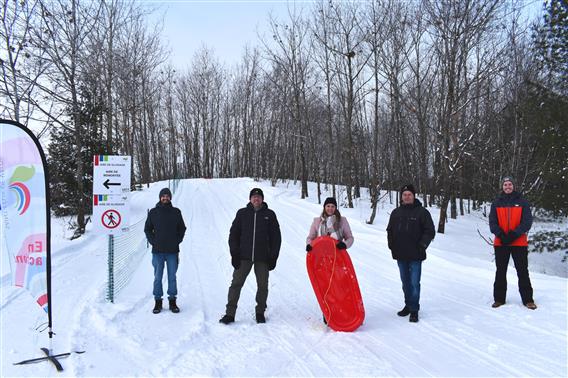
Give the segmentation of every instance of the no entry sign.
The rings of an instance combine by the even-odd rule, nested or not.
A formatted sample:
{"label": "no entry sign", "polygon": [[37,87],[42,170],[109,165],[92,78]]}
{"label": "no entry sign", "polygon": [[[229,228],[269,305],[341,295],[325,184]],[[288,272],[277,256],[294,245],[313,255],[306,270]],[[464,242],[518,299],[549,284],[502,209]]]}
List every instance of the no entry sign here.
{"label": "no entry sign", "polygon": [[121,217],[120,212],[114,209],[109,209],[104,212],[102,216],[101,223],[102,221],[103,226],[109,229],[113,229],[119,226],[121,222]]}

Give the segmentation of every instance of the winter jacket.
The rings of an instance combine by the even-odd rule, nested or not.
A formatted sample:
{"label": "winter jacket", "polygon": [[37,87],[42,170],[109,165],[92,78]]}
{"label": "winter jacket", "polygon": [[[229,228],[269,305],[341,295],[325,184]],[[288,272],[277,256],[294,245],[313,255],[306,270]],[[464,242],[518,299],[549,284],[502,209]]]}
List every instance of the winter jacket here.
{"label": "winter jacket", "polygon": [[281,244],[281,235],[278,221],[275,213],[268,208],[267,204],[263,202],[261,208],[256,211],[251,203],[238,211],[230,229],[229,240],[229,244],[230,252],[232,257],[239,257],[243,260],[259,261],[268,263],[270,271],[275,268],[278,257]]}
{"label": "winter jacket", "polygon": [[144,230],[148,241],[152,246],[152,253],[174,253],[179,252],[179,245],[182,241],[184,237],[186,229],[181,212],[178,208],[173,207],[171,202],[165,204],[158,202],[156,206],[149,211]]}
{"label": "winter jacket", "polygon": [[[347,248],[351,247],[354,241],[354,238],[351,231],[349,223],[345,217],[341,217],[335,235],[329,235],[336,239],[344,242]],[[319,236],[322,236],[321,230],[322,222],[326,222],[327,218],[323,217],[316,217],[313,221],[307,238],[306,240],[306,244],[311,244],[312,241]]]}
{"label": "winter jacket", "polygon": [[426,259],[426,250],[429,245],[435,236],[435,228],[430,214],[428,210],[424,208],[419,200],[415,199],[413,204],[403,204],[395,209],[391,214],[387,228],[388,238],[388,246],[391,251],[393,259],[407,261],[421,261]]}
{"label": "winter jacket", "polygon": [[494,246],[504,246],[500,238],[505,234],[512,233],[517,237],[508,246],[528,246],[528,238],[526,233],[531,229],[533,219],[529,204],[519,192],[514,191],[509,194],[502,192],[495,200],[492,204],[489,216],[489,224],[491,232],[496,235],[494,242]]}

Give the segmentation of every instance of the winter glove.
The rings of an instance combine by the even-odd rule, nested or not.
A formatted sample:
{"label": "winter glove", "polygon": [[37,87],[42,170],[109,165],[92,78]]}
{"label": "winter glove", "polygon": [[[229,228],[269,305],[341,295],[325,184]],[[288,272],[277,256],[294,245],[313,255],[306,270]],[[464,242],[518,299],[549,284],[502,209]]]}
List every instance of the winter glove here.
{"label": "winter glove", "polygon": [[307,244],[305,249],[308,253],[309,252],[311,251],[313,247],[312,248],[311,244]]}
{"label": "winter glove", "polygon": [[274,260],[272,260],[268,262],[268,270],[270,271],[274,270],[276,265],[276,261]]}
{"label": "winter glove", "polygon": [[337,243],[336,246],[337,249],[343,250],[347,248],[345,243],[341,241]]}
{"label": "winter glove", "polygon": [[239,256],[237,255],[232,255],[231,259],[231,263],[235,270],[237,270],[240,268],[241,264],[241,260]]}
{"label": "winter glove", "polygon": [[513,230],[509,232],[508,235],[510,239],[510,243],[514,242],[517,239],[521,236],[521,234],[517,232],[519,231]]}
{"label": "winter glove", "polygon": [[507,233],[500,237],[502,244],[506,246],[510,244],[513,240],[510,235],[511,234]]}

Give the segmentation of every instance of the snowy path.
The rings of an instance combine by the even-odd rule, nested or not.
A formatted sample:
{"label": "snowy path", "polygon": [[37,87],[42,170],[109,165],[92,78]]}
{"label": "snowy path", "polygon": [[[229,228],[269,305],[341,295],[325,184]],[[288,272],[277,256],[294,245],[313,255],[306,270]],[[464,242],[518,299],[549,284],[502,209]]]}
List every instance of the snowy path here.
{"label": "snowy path", "polygon": [[[87,353],[62,360],[66,371],[59,375],[48,363],[15,368],[11,362],[33,357],[40,346],[46,346],[46,337],[32,328],[43,319],[30,302],[28,293],[9,287],[8,277],[3,275],[0,308],[2,328],[2,376],[426,376],[566,376],[567,372],[567,279],[531,273],[538,310],[530,311],[522,306],[516,287],[515,270],[509,269],[508,304],[497,310],[490,308],[494,268],[491,262],[471,257],[484,244],[465,245],[457,252],[453,246],[460,243],[460,236],[437,235],[423,268],[420,322],[414,325],[395,315],[403,303],[397,266],[386,246],[386,225],[391,206],[387,204],[380,211],[375,225],[365,225],[365,204],[356,209],[341,209],[350,222],[355,236],[355,245],[349,250],[358,276],[366,311],[365,324],[354,333],[336,333],[325,327],[305,270],[305,238],[312,219],[321,211],[314,198],[299,200],[297,187],[280,185],[274,188],[248,179],[184,180],[174,197],[174,205],[181,209],[188,228],[181,250],[178,283],[180,313],[153,314],[151,253],[147,252],[128,286],[117,298],[115,304],[105,303],[106,237],[90,232],[81,240],[65,244],[54,252],[54,299],[56,339],[55,352],[84,349]],[[262,186],[267,204],[277,213],[283,238],[280,260],[270,276],[267,324],[257,325],[254,318],[256,283],[252,272],[241,294],[236,322],[228,327],[217,322],[223,313],[232,272],[227,244],[229,227],[237,209],[247,204],[249,190],[255,186]],[[144,216],[145,209],[155,204],[161,184],[155,184],[149,189],[133,195],[133,219]]]}

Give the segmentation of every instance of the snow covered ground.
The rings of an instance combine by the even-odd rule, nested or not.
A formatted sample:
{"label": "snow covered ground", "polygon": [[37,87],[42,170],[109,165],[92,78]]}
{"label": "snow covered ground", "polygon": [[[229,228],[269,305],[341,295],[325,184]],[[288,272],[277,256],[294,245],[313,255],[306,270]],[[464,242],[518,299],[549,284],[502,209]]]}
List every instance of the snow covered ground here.
{"label": "snow covered ground", "polygon": [[[477,235],[477,227],[485,235],[489,235],[487,220],[479,213],[451,220],[444,235],[437,234],[423,266],[420,323],[413,324],[395,314],[404,304],[397,266],[387,248],[385,227],[392,207],[387,196],[381,205],[374,225],[366,225],[370,212],[368,200],[360,200],[354,209],[340,209],[350,222],[355,238],[350,254],[357,273],[366,311],[365,323],[354,333],[337,333],[325,327],[305,269],[305,238],[313,217],[322,212],[312,185],[309,199],[299,200],[299,188],[291,183],[280,183],[275,187],[248,179],[183,180],[174,196],[173,204],[182,210],[188,229],[181,251],[178,281],[180,313],[153,314],[151,252],[141,250],[141,263],[129,283],[112,304],[105,302],[107,238],[91,230],[89,223],[85,237],[70,242],[62,220],[53,220],[53,272],[54,354],[83,349],[87,353],[61,360],[66,371],[59,373],[48,363],[13,367],[12,362],[41,356],[40,347],[50,347],[47,335],[34,329],[45,321],[45,316],[26,291],[9,286],[7,259],[2,255],[0,308],[1,324],[1,376],[560,376],[567,377],[567,290],[566,263],[561,263],[562,254],[530,254],[529,259],[537,311],[523,308],[517,289],[515,269],[510,265],[507,304],[498,309],[491,309],[494,272],[491,248]],[[279,262],[270,277],[267,323],[259,326],[254,320],[254,299],[256,284],[252,273],[243,289],[235,323],[228,326],[217,323],[223,312],[232,271],[227,244],[228,231],[236,210],[247,203],[249,190],[256,185],[262,188],[269,207],[275,210],[281,226],[283,241]],[[143,219],[147,209],[157,202],[158,192],[165,183],[156,183],[143,191],[132,193],[132,219]],[[430,209],[436,224],[439,211]]]}

